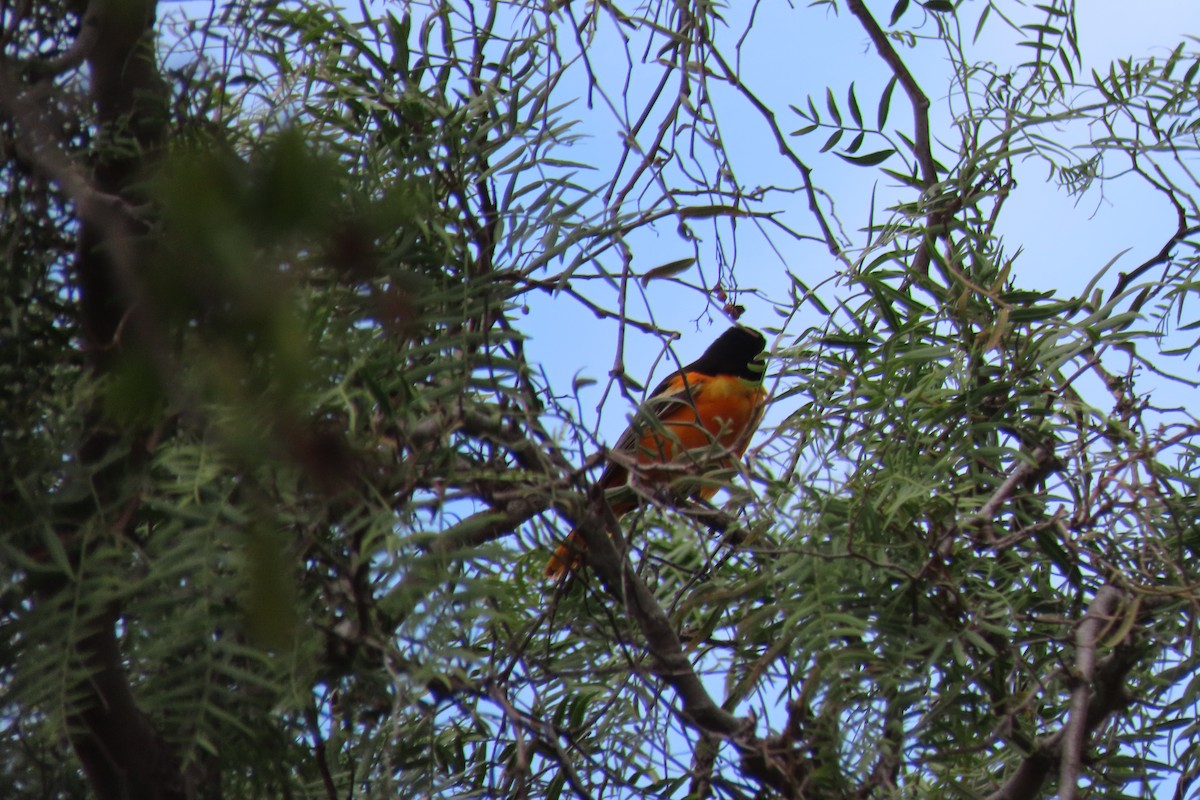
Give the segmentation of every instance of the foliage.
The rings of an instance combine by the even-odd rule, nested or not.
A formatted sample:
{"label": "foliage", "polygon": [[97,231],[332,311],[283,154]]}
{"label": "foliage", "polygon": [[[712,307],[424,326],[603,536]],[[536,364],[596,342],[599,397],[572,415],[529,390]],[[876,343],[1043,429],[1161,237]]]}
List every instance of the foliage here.
{"label": "foliage", "polygon": [[[820,2],[791,10],[698,3],[411,3],[402,8],[243,0],[212,10],[98,0],[25,4],[0,9],[0,222],[4,244],[0,362],[2,766],[13,798],[463,796],[563,797],[1067,797],[1186,796],[1197,774],[1194,555],[1200,426],[1189,407],[1200,208],[1194,174],[1200,57],[1188,41],[1161,57],[1093,66],[1079,48],[1074,4]],[[771,411],[739,475],[728,475],[724,509],[654,498],[607,536],[603,499],[588,489],[605,440],[583,405],[593,399],[578,335],[554,320],[586,312],[616,332],[615,360],[602,396],[625,414],[642,395],[640,350],[671,366],[712,328],[673,348],[669,324],[740,316],[774,334]],[[1015,204],[1034,202],[1045,181],[1082,200],[1137,183],[1162,201],[1170,222],[1047,290],[1006,220]],[[773,81],[753,69],[780,20],[867,38],[871,62],[853,77]],[[589,543],[589,564],[563,586],[541,580],[548,549],[575,524]],[[671,229],[686,254],[647,255]],[[1126,247],[1151,255],[1114,269]],[[929,84],[933,54],[946,85]]]}

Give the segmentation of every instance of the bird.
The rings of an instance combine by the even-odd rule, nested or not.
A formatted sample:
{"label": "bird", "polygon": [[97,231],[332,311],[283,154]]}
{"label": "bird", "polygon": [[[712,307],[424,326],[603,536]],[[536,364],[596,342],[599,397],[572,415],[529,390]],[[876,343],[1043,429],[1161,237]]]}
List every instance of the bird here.
{"label": "bird", "polygon": [[[655,389],[611,451],[618,456],[610,459],[597,484],[603,490],[617,489],[630,483],[629,465],[636,463],[634,478],[641,484],[659,488],[686,473],[694,474],[733,466],[746,450],[765,410],[766,394],[763,384],[766,339],[758,330],[736,324],[721,334],[697,359],[668,376]],[[544,571],[547,578],[558,580],[578,567],[587,545],[577,531],[572,531],[551,556]],[[628,491],[609,500],[609,507],[618,519],[638,507],[637,494]],[[718,485],[699,483],[690,492],[690,498],[707,500],[717,492]],[[654,469],[654,464],[670,464],[672,468]]]}

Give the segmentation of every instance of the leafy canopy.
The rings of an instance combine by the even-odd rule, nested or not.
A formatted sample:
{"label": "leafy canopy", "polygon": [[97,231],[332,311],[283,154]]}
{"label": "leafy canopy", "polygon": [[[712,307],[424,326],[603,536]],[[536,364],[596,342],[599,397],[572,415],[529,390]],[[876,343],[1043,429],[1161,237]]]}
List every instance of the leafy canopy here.
{"label": "leafy canopy", "polygon": [[[1200,55],[1189,38],[1162,56],[1095,65],[1080,48],[1074,3],[818,2],[804,8],[703,3],[423,3],[345,6],[251,0],[208,8],[97,0],[0,8],[0,228],[4,239],[0,327],[0,562],[3,566],[0,757],[12,797],[908,797],[1186,797],[1197,773],[1195,611],[1198,424],[1191,406],[1200,197],[1194,176]],[[641,508],[615,525],[591,484],[618,421],[644,397],[644,372],[684,363],[741,314],[773,336],[768,419],[740,469],[701,476],[726,488],[715,508],[649,492]],[[1134,189],[1158,204],[1153,221],[1128,242],[1091,228],[1103,257],[1082,246],[1072,268],[1039,262],[1009,218],[1055,191],[1135,217]],[[590,546],[587,565],[562,586],[541,579],[549,548],[575,526]],[[829,69],[794,69],[824,37]]]}

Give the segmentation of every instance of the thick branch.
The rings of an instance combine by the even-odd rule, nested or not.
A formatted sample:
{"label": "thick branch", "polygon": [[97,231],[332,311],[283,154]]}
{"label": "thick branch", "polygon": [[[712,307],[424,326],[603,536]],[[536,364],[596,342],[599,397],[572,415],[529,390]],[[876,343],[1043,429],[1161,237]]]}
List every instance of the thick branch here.
{"label": "thick branch", "polygon": [[965,526],[981,529],[985,536],[986,544],[995,544],[993,524],[996,517],[1005,503],[1010,500],[1016,491],[1046,471],[1048,467],[1054,463],[1054,450],[1045,446],[1040,446],[1033,451],[1031,460],[1023,460],[1018,464],[973,517],[965,522]]}
{"label": "thick branch", "polygon": [[1122,592],[1110,585],[1101,588],[1093,600],[1076,634],[1076,662],[1074,678],[1076,685],[1073,690],[1067,727],[1064,731],[1063,749],[1060,765],[1059,800],[1075,800],[1078,794],[1078,782],[1088,730],[1088,710],[1094,673],[1096,644],[1105,628],[1110,624],[1122,598]]}
{"label": "thick branch", "polygon": [[29,65],[31,73],[39,80],[51,79],[77,68],[89,57],[100,40],[102,20],[98,3],[92,3],[82,18],[79,31],[75,40],[67,50],[54,59],[34,62]]}
{"label": "thick branch", "polygon": [[448,556],[495,540],[515,530],[526,522],[549,508],[550,500],[547,495],[530,489],[527,495],[502,504],[492,510],[480,512],[447,529],[430,540],[423,548],[427,553],[437,556]]}
{"label": "thick branch", "polygon": [[622,601],[641,630],[654,663],[655,673],[676,691],[682,703],[681,713],[685,720],[700,730],[729,738],[745,731],[749,722],[736,717],[723,709],[711,698],[683,651],[682,644],[667,614],[618,548],[618,539],[608,533],[602,517],[593,511],[580,521],[576,529],[583,537],[588,547],[589,561],[612,596]]}
{"label": "thick branch", "polygon": [[[96,115],[98,157],[90,175],[71,156],[27,87],[0,65],[0,114],[12,121],[19,150],[39,173],[57,184],[72,199],[80,226],[74,270],[78,297],[78,317],[93,368],[100,374],[108,370],[134,303],[131,290],[146,269],[136,241],[142,230],[126,199],[142,181],[145,156],[160,144],[164,127],[165,99],[154,53],[155,0],[93,0],[88,5],[79,37],[61,58],[29,71],[34,75],[70,70],[86,60]],[[67,715],[70,740],[96,796],[102,800],[168,800],[190,796],[205,780],[194,763],[186,772],[175,748],[154,727],[138,705],[127,676],[117,630],[122,610],[113,604],[84,622],[82,637],[72,643],[83,672]],[[94,422],[102,416],[97,406],[89,415],[88,427],[78,448],[80,462],[93,470],[90,487],[100,507],[117,503],[132,508],[123,494],[127,470],[146,448],[137,444],[128,452],[116,452],[120,439]],[[49,595],[73,589],[66,578],[46,582],[38,591],[40,601],[51,602]],[[86,539],[65,523],[60,534],[79,559]],[[127,513],[120,524],[130,524],[133,514]]]}
{"label": "thick branch", "polygon": [[[987,800],[1035,800],[1040,797],[1041,788],[1051,773],[1061,765],[1068,734],[1076,724],[1082,726],[1084,736],[1090,736],[1111,714],[1128,705],[1129,699],[1124,686],[1126,676],[1137,662],[1139,652],[1128,642],[1123,642],[1110,654],[1096,663],[1090,686],[1085,686],[1088,696],[1085,714],[1077,715],[1073,707],[1068,726],[1040,740],[1013,773],[997,791],[988,796]],[[1122,596],[1114,587],[1104,587],[1093,600],[1085,621],[1092,616],[1092,609],[1097,608],[1096,619],[1106,609],[1110,615]]]}
{"label": "thick branch", "polygon": [[189,796],[187,786],[200,786],[204,779],[201,766],[195,762],[185,775],[173,750],[158,733],[138,706],[122,666],[123,660],[115,630],[118,619],[116,609],[112,607],[90,622],[91,630],[77,645],[76,650],[89,677],[81,684],[91,689],[92,703],[71,716],[70,740],[82,764],[95,795],[102,800],[181,800]]}

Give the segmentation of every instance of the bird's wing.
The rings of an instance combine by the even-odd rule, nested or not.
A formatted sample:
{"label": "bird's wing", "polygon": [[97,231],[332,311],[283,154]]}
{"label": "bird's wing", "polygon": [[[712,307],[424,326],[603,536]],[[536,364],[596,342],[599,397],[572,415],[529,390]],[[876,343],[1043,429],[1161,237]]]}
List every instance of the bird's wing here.
{"label": "bird's wing", "polygon": [[[672,439],[672,431],[662,423],[666,420],[679,417],[684,409],[690,409],[696,416],[695,423],[700,423],[695,403],[702,397],[708,376],[693,372],[680,371],[669,376],[660,383],[652,394],[639,408],[630,424],[610,451],[621,456],[638,457],[638,449],[646,447],[645,441],[649,436],[668,441]],[[628,472],[624,464],[617,461],[610,461],[600,479],[600,484],[608,489],[626,482]]]}

